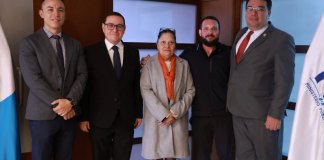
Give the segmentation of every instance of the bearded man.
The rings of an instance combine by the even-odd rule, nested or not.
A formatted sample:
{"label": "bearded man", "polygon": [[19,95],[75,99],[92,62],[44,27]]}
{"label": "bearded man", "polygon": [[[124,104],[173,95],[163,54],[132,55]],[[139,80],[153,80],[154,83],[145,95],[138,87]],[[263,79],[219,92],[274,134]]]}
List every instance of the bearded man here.
{"label": "bearded man", "polygon": [[229,79],[230,63],[230,54],[231,48],[219,42],[220,28],[220,22],[215,16],[207,16],[202,19],[200,29],[199,28],[200,41],[193,47],[184,50],[180,57],[186,59],[189,63],[193,78],[194,84],[196,88],[196,94],[192,104],[192,116],[190,120],[192,128],[192,160],[210,160],[211,156],[213,143],[215,143],[217,156],[219,160],[230,160],[234,159],[234,137],[232,123],[232,117],[226,108],[227,84]]}

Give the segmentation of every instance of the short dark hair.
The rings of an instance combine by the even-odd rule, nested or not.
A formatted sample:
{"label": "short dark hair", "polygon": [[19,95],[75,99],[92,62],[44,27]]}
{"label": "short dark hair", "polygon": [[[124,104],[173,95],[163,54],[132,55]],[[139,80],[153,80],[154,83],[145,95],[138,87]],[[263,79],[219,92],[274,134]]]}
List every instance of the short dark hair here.
{"label": "short dark hair", "polygon": [[[44,1],[46,0],[42,0],[42,4]],[[64,4],[64,0],[60,0],[63,2]]]}
{"label": "short dark hair", "polygon": [[[272,6],[272,0],[263,0],[267,2],[267,9],[270,10],[271,10]],[[251,0],[246,0],[246,4],[245,8],[247,8],[248,2]]]}
{"label": "short dark hair", "polygon": [[[45,0],[42,0],[41,3],[41,9],[43,5],[45,1]],[[64,5],[64,0],[61,0],[63,3]]]}
{"label": "short dark hair", "polygon": [[173,36],[176,44],[176,30],[172,28],[160,28],[160,31],[159,32],[157,42],[159,40],[162,35],[162,34],[167,33],[171,33]]}
{"label": "short dark hair", "polygon": [[112,12],[112,13],[107,15],[104,19],[103,23],[105,23],[105,22],[107,18],[107,17],[112,16],[117,16],[122,18],[124,25],[125,26],[126,26],[125,19],[123,15],[121,13],[117,12]]}
{"label": "short dark hair", "polygon": [[200,29],[202,27],[202,23],[206,20],[208,19],[213,20],[215,20],[217,23],[219,28],[218,28],[220,31],[220,21],[218,20],[219,19],[214,16],[204,16],[206,17],[202,18],[200,25]]}
{"label": "short dark hair", "polygon": [[[64,0],[60,0],[63,2],[64,2]],[[42,0],[43,3],[45,0]]]}

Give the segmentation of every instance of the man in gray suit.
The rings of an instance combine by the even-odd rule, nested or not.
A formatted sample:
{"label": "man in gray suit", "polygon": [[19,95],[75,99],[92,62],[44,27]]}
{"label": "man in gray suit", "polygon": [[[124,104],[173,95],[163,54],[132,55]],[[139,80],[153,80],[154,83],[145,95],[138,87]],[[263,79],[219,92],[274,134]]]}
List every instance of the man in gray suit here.
{"label": "man in gray suit", "polygon": [[29,92],[27,104],[26,117],[29,121],[32,139],[32,160],[48,160],[52,159],[63,160],[70,160],[71,156],[73,143],[75,126],[76,122],[75,117],[79,110],[77,104],[81,97],[87,80],[87,70],[81,46],[79,42],[62,33],[62,28],[65,18],[65,8],[64,3],[60,0],[44,0],[39,11],[40,16],[44,21],[44,27],[27,37],[22,42],[20,48],[20,64],[25,82],[29,88]]}
{"label": "man in gray suit", "polygon": [[295,55],[294,42],[293,38],[286,33],[274,27],[268,20],[271,13],[272,0],[246,0],[246,22],[248,26],[240,31],[237,36],[234,43],[231,54],[231,65],[227,104],[230,112],[233,114],[233,123],[236,145],[236,154],[238,160],[274,160],[281,159],[282,135],[282,130],[283,126],[282,121],[294,81],[294,59]]}

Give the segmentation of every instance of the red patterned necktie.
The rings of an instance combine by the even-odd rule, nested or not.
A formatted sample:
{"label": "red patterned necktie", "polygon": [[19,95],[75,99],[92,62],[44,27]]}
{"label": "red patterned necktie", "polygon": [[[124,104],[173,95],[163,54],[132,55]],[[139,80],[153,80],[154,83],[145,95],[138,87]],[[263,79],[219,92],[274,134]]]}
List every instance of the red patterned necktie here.
{"label": "red patterned necktie", "polygon": [[254,32],[252,31],[250,31],[243,40],[240,45],[237,52],[236,57],[236,63],[238,64],[241,59],[242,56],[247,46],[251,36]]}

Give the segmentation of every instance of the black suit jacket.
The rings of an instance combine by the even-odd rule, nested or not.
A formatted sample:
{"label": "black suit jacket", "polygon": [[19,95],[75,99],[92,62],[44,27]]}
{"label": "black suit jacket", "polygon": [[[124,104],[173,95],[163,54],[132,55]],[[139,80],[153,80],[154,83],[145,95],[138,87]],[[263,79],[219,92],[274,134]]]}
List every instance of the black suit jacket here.
{"label": "black suit jacket", "polygon": [[81,121],[89,121],[91,125],[102,128],[109,128],[114,121],[119,109],[122,120],[123,120],[133,126],[136,118],[142,118],[142,108],[143,104],[140,92],[140,66],[139,53],[137,49],[135,49],[124,43],[124,56],[122,69],[120,78],[118,81],[116,78],[110,57],[104,41],[102,41],[97,44],[85,48],[85,54],[88,70],[88,81],[86,87],[85,94],[82,100],[83,113],[81,117]]}

